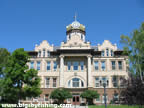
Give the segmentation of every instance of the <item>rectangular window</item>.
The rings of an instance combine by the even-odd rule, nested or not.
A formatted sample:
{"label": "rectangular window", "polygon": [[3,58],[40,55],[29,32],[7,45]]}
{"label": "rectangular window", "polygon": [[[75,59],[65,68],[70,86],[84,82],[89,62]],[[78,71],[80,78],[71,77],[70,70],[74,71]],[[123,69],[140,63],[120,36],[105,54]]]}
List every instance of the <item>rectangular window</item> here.
{"label": "rectangular window", "polygon": [[43,57],[45,57],[45,49],[43,49]]}
{"label": "rectangular window", "polygon": [[41,57],[41,51],[38,52],[38,57]]}
{"label": "rectangular window", "polygon": [[53,87],[56,87],[56,78],[53,78]]}
{"label": "rectangular window", "polygon": [[100,81],[99,77],[96,77],[95,80],[95,87],[99,87],[100,85]]}
{"label": "rectangular window", "polygon": [[30,63],[30,69],[34,69],[34,62],[32,60]]}
{"label": "rectangular window", "polygon": [[104,72],[105,69],[105,61],[102,61],[101,63],[101,67]]}
{"label": "rectangular window", "polygon": [[109,49],[106,49],[106,55],[109,56]]}
{"label": "rectangular window", "polygon": [[115,61],[111,61],[112,66],[112,70],[115,70]]}
{"label": "rectangular window", "polygon": [[94,64],[95,70],[98,70],[99,66],[98,61],[95,61]]}
{"label": "rectangular window", "polygon": [[100,95],[97,99],[96,97],[96,101],[99,102],[100,100]]}
{"label": "rectangular window", "polygon": [[105,85],[103,84],[105,83],[107,87],[108,85],[108,81],[107,77],[102,77],[102,85],[101,86]]}
{"label": "rectangular window", "polygon": [[74,87],[79,87],[79,80],[80,79],[76,78],[74,79],[73,80],[73,84],[72,82],[73,86]]}
{"label": "rectangular window", "polygon": [[49,94],[45,94],[45,101],[48,101],[49,99]]}
{"label": "rectangular window", "polygon": [[104,51],[102,51],[101,54],[101,56],[104,56]]}
{"label": "rectangular window", "polygon": [[112,80],[113,86],[113,87],[117,87],[118,85],[118,77],[117,76],[113,76]]}
{"label": "rectangular window", "polygon": [[84,62],[82,60],[80,63],[81,70],[84,70]]}
{"label": "rectangular window", "polygon": [[57,69],[57,63],[58,62],[54,61],[54,67],[53,68],[55,72]]}
{"label": "rectangular window", "polygon": [[47,70],[50,70],[50,66],[51,64],[49,60],[47,63]]}
{"label": "rectangular window", "polygon": [[111,50],[111,56],[113,56],[113,50]]}
{"label": "rectangular window", "polygon": [[122,61],[118,61],[118,64],[119,70],[122,70]]}
{"label": "rectangular window", "polygon": [[37,70],[40,70],[40,66],[41,62],[39,61],[37,61]]}
{"label": "rectangular window", "polygon": [[73,70],[78,70],[78,62],[73,62]]}
{"label": "rectangular window", "polygon": [[47,51],[47,57],[50,57],[50,51]]}
{"label": "rectangular window", "polygon": [[50,87],[50,78],[46,78],[45,81],[45,87],[48,88]]}
{"label": "rectangular window", "polygon": [[67,62],[67,66],[68,70],[71,70],[71,62]]}

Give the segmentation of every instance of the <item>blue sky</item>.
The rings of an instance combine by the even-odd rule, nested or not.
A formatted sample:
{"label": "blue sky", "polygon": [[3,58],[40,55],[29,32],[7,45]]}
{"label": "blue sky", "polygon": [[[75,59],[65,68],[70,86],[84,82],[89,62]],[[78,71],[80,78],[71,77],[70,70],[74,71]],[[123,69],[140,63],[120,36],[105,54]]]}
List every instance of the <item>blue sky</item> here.
{"label": "blue sky", "polygon": [[120,49],[122,46],[119,41],[122,34],[126,35],[130,35],[133,30],[139,28],[142,22],[144,22],[144,0],[0,0],[0,47],[6,48],[11,52],[18,48],[23,48],[26,50],[33,50],[35,45],[35,44],[39,44],[42,40],[47,40],[50,44],[54,44],[56,46],[60,45],[62,40],[66,41],[66,26],[74,21],[74,15],[76,11],[78,15],[77,20],[86,26],[86,39],[90,41],[92,45],[96,45],[103,42],[103,40],[108,39],[113,43],[117,43]]}

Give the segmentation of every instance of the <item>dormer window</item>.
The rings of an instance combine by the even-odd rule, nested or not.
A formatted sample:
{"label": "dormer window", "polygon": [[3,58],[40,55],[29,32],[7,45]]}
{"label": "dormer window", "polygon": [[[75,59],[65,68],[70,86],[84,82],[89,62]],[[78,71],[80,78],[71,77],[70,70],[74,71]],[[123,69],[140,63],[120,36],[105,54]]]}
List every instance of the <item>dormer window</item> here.
{"label": "dormer window", "polygon": [[38,52],[38,57],[41,57],[41,51]]}
{"label": "dormer window", "polygon": [[81,33],[81,40],[83,40],[83,35]]}
{"label": "dormer window", "polygon": [[115,55],[113,54],[113,50],[111,50],[111,56]]}
{"label": "dormer window", "polygon": [[50,51],[47,51],[47,57],[50,57]]}
{"label": "dormer window", "polygon": [[104,56],[104,49],[101,53],[101,56]]}
{"label": "dormer window", "polygon": [[106,55],[109,56],[109,49],[106,49]]}
{"label": "dormer window", "polygon": [[43,57],[45,57],[45,49],[43,49]]}

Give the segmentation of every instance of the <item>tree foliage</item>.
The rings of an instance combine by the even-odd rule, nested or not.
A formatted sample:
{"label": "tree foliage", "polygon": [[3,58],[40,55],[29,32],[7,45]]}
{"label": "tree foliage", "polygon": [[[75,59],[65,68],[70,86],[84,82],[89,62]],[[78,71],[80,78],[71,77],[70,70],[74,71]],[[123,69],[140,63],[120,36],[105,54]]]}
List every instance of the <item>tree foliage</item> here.
{"label": "tree foliage", "polygon": [[128,36],[122,35],[121,38],[121,43],[125,44],[124,45],[124,49],[125,53],[128,53],[130,62],[130,66],[131,66],[130,70],[133,74],[138,75],[140,76],[141,80],[143,80],[144,64],[144,23],[143,23],[140,28],[140,29],[133,31],[134,32],[130,35],[132,36]]}
{"label": "tree foliage", "polygon": [[144,105],[144,82],[143,84],[139,76],[137,76],[131,75],[130,77],[126,82],[126,86],[127,86],[121,93],[121,98],[122,96],[121,100],[124,104],[133,105],[140,105],[140,106]]}
{"label": "tree foliage", "polygon": [[2,80],[1,79],[1,83],[3,87],[2,93],[0,94],[4,100],[5,101],[9,103],[18,103],[18,101],[22,99],[26,99],[26,97],[35,97],[39,96],[41,92],[40,87],[40,79],[37,75],[38,73],[37,71],[33,69],[29,69],[27,65],[27,64],[29,61],[29,57],[27,53],[28,52],[25,52],[23,48],[19,48],[21,49],[16,49],[9,58],[4,72],[4,76]]}
{"label": "tree foliage", "polygon": [[4,48],[0,48],[0,76],[1,78],[3,76],[3,72],[5,68],[8,61],[8,59],[10,55],[11,54],[7,51],[8,50]]}
{"label": "tree foliage", "polygon": [[99,93],[98,95],[97,91],[91,90],[87,90],[85,91],[80,95],[82,98],[86,98],[86,99],[88,103],[89,104],[93,104],[93,99],[99,98]]}
{"label": "tree foliage", "polygon": [[69,98],[73,98],[72,97],[71,93],[67,90],[63,88],[64,89],[56,89],[53,91],[52,92],[50,96],[50,98],[58,100],[59,105],[60,103],[64,103],[64,100]]}

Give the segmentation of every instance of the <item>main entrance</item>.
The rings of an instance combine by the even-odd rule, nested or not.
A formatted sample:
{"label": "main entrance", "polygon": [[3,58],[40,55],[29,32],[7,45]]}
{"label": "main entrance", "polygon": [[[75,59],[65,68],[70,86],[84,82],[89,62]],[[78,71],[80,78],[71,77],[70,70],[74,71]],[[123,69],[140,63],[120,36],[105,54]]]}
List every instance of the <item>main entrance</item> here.
{"label": "main entrance", "polygon": [[72,100],[72,104],[75,105],[80,105],[80,96],[78,95],[73,95]]}

